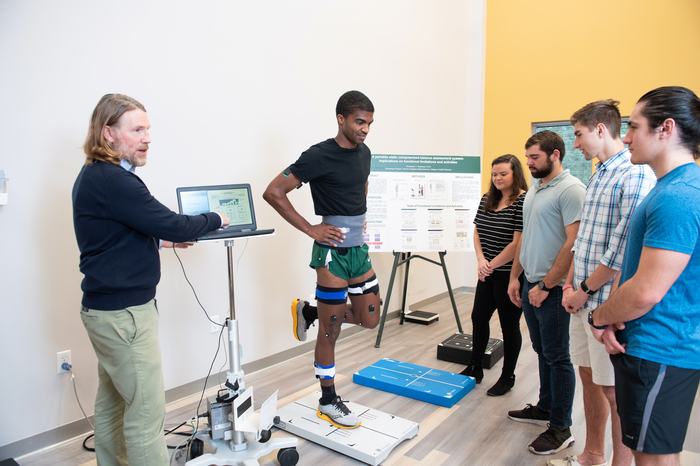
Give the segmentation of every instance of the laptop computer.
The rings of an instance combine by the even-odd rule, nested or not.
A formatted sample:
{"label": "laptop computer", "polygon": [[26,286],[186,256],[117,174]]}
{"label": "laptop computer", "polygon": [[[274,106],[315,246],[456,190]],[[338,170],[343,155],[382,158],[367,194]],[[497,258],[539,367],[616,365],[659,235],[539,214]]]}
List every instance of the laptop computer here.
{"label": "laptop computer", "polygon": [[232,184],[225,185],[190,187],[177,188],[176,192],[178,201],[179,213],[185,215],[197,215],[210,212],[217,212],[221,213],[229,218],[230,224],[228,228],[223,228],[212,231],[194,240],[198,242],[212,240],[222,240],[261,235],[272,234],[274,229],[257,230],[257,226],[254,209],[252,192],[249,184]]}

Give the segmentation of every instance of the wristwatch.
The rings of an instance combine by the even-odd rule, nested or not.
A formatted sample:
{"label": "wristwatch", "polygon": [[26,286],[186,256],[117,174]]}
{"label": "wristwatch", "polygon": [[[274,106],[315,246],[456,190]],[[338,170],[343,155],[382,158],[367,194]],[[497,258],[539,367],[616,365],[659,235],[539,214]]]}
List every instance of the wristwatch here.
{"label": "wristwatch", "polygon": [[554,288],[547,288],[544,283],[544,280],[540,280],[542,281],[538,282],[537,287],[541,290],[548,292],[549,292]]}
{"label": "wristwatch", "polygon": [[580,287],[582,291],[591,296],[595,294],[598,291],[589,289],[584,279],[580,284]]}
{"label": "wristwatch", "polygon": [[599,330],[603,330],[603,329],[607,328],[607,325],[600,326],[596,326],[593,321],[593,316],[594,310],[591,310],[588,315],[588,323],[593,327]]}

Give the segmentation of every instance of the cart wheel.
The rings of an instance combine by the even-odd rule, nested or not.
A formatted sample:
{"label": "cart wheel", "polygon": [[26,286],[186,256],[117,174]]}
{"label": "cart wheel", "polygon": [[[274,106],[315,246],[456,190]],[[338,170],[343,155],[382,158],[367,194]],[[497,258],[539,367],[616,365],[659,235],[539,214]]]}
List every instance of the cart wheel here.
{"label": "cart wheel", "polygon": [[281,466],[295,466],[299,459],[299,455],[295,448],[294,447],[290,448],[279,449],[277,457],[278,461]]}
{"label": "cart wheel", "polygon": [[202,455],[203,453],[203,441],[199,439],[193,439],[190,446],[190,458],[188,459],[193,459],[198,457]]}

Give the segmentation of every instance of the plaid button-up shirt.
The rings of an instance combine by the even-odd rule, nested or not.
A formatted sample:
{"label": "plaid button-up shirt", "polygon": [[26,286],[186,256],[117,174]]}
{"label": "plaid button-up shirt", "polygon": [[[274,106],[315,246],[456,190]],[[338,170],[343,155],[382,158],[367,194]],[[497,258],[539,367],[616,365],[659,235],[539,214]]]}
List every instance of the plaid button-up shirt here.
{"label": "plaid button-up shirt", "polygon": [[[586,189],[582,216],[574,248],[574,289],[578,289],[581,282],[588,278],[600,264],[619,271],[621,269],[629,220],[634,209],[656,184],[656,177],[652,169],[647,165],[633,165],[630,161],[630,153],[626,148],[605,162],[596,164],[596,171],[589,180]],[[614,279],[612,279],[589,297],[584,308],[594,309],[601,305],[609,296]]]}

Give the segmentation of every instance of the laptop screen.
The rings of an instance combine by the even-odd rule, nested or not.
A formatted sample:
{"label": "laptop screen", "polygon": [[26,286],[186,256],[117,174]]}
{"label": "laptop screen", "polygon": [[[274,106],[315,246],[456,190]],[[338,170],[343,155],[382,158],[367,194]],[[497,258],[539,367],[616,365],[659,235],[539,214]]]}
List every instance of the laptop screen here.
{"label": "laptop screen", "polygon": [[237,184],[235,185],[227,185],[177,188],[177,194],[180,213],[186,215],[197,215],[210,212],[218,212],[228,217],[230,222],[229,230],[237,231],[246,230],[256,230],[256,224],[251,193],[250,184]]}

